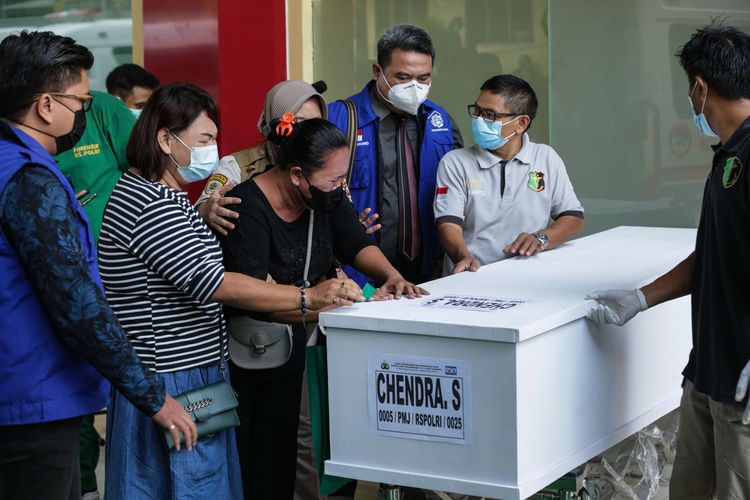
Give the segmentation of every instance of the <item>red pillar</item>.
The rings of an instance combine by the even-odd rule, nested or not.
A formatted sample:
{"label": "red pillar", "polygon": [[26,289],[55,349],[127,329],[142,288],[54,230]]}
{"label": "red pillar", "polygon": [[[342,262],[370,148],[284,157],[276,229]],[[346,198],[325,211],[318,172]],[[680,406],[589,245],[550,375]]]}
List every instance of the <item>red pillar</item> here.
{"label": "red pillar", "polygon": [[[262,141],[256,125],[261,112],[266,91],[277,82],[287,78],[286,33],[286,21],[285,2],[281,0],[143,0],[144,66],[157,76],[163,84],[180,81],[194,83],[211,93],[220,105],[219,148],[222,156]],[[195,199],[203,185],[197,183],[189,188],[190,199]]]}

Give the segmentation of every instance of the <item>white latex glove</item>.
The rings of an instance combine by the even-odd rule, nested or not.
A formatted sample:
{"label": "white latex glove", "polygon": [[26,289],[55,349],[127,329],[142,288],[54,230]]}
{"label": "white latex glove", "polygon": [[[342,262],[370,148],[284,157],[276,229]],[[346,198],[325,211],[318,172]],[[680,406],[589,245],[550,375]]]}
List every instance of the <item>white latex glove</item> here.
{"label": "white latex glove", "polygon": [[588,318],[600,324],[614,324],[618,326],[622,326],[631,319],[639,312],[644,311],[648,308],[645,297],[639,288],[634,290],[604,290],[596,291],[586,296],[586,299],[596,300],[599,305],[591,309],[587,315]]}
{"label": "white latex glove", "polygon": [[[750,361],[749,361],[742,370],[737,383],[736,389],[735,400],[740,403],[745,397],[747,393],[750,380]],[[749,399],[743,416],[742,423],[746,425],[750,423],[750,399]]]}

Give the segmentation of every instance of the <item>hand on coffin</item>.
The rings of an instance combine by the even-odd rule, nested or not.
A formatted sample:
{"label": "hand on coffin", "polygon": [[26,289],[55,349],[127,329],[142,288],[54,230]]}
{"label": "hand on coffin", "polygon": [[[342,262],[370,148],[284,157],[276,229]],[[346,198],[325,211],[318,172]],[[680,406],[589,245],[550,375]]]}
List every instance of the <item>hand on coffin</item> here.
{"label": "hand on coffin", "polygon": [[[736,387],[735,400],[741,403],[747,394],[750,380],[750,361],[747,363],[741,372]],[[746,425],[750,423],[750,399],[749,397],[742,419],[742,423]]]}
{"label": "hand on coffin", "polygon": [[509,245],[502,250],[506,254],[516,254],[520,256],[531,256],[544,251],[545,247],[536,237],[528,233],[522,233]]}
{"label": "hand on coffin", "polygon": [[585,299],[596,300],[599,304],[590,310],[586,317],[600,324],[614,324],[621,327],[638,313],[647,309],[648,305],[644,296],[640,289],[634,290],[604,290],[596,291],[587,295]]}
{"label": "hand on coffin", "polygon": [[377,301],[394,299],[398,300],[404,295],[411,299],[422,297],[424,295],[429,295],[428,291],[407,281],[400,275],[394,275],[381,285],[372,296],[372,300]]}
{"label": "hand on coffin", "polygon": [[336,306],[347,305],[351,305],[356,302],[362,302],[365,300],[361,290],[355,282],[349,279],[329,279],[307,289],[306,301],[308,309],[319,310],[332,305]]}
{"label": "hand on coffin", "polygon": [[452,274],[457,274],[465,271],[476,272],[481,266],[481,262],[472,254],[470,252],[467,256],[455,263]]}

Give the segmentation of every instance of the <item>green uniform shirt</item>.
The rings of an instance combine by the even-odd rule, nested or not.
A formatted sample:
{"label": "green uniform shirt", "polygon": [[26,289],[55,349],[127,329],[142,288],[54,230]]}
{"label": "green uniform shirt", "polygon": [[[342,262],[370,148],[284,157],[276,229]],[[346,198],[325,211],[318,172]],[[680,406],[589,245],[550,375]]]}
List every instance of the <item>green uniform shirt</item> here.
{"label": "green uniform shirt", "polygon": [[98,196],[83,207],[89,217],[92,236],[98,241],[104,209],[115,185],[124,171],[130,168],[126,159],[126,146],[136,119],[132,112],[119,99],[106,93],[95,91],[90,91],[94,98],[91,109],[86,113],[87,127],[81,139],[74,148],[55,157],[62,172],[70,178],[76,191],[89,190],[88,198],[95,192]]}

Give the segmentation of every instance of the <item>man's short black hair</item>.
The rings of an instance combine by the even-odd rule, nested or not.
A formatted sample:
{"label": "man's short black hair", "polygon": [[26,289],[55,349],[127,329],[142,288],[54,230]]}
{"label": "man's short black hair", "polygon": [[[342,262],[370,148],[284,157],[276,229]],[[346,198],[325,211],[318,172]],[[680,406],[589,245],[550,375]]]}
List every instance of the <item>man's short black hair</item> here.
{"label": "man's short black hair", "polygon": [[737,28],[716,23],[701,28],[675,53],[688,77],[692,89],[697,75],[701,76],[714,91],[726,99],[733,100],[744,98],[750,98],[750,36]]}
{"label": "man's short black hair", "polygon": [[507,106],[513,114],[522,115],[527,115],[533,121],[536,115],[538,108],[538,99],[532,87],[524,80],[514,75],[506,74],[494,76],[484,82],[479,90],[484,91],[488,91],[494,94],[499,94],[504,97]]}
{"label": "man's short black hair", "polygon": [[16,121],[23,116],[38,94],[48,92],[61,92],[81,81],[81,70],[88,70],[93,66],[94,56],[86,47],[77,44],[72,38],[60,36],[48,31],[44,32],[33,32],[23,31],[19,34],[6,36],[0,44],[0,117]]}
{"label": "man's short black hair", "polygon": [[154,90],[158,87],[160,82],[157,77],[140,66],[136,64],[129,63],[118,66],[110,72],[106,79],[107,92],[123,99],[130,95],[134,87],[137,86]]}
{"label": "man's short black hair", "polygon": [[430,55],[433,62],[435,58],[435,50],[432,40],[427,32],[415,25],[407,24],[393,25],[385,31],[378,41],[377,48],[378,53],[377,57],[378,63],[383,69],[391,63],[391,57],[393,50],[398,49],[405,51],[417,52]]}

